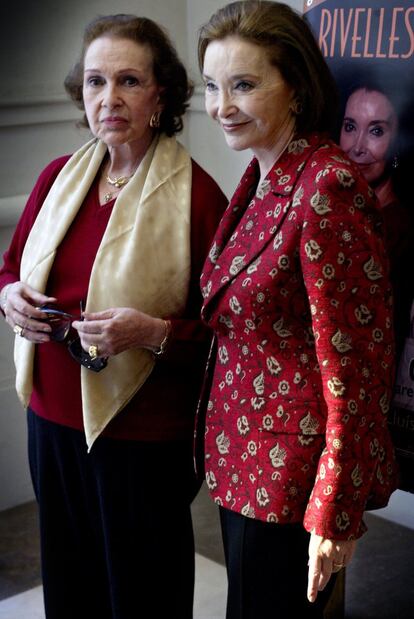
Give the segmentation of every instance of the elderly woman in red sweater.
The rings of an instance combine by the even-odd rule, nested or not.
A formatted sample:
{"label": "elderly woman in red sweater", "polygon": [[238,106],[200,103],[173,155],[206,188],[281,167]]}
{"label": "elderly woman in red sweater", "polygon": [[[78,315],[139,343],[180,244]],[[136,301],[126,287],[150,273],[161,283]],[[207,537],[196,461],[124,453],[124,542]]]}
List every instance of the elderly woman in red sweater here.
{"label": "elderly woman in red sweater", "polygon": [[[73,155],[54,160],[40,175],[21,218],[0,272],[1,308],[16,337],[17,392],[28,413],[30,466],[40,513],[42,569],[47,619],[95,617],[110,619],[192,617],[194,557],[190,504],[199,486],[192,469],[193,418],[211,335],[198,319],[201,302],[198,280],[208,246],[227,200],[214,182],[190,157],[176,139],[191,90],[184,68],[165,33],[152,20],[124,15],[100,17],[86,28],[81,59],[66,81],[67,89],[84,112],[94,138]],[[80,317],[80,303],[86,308]]]}

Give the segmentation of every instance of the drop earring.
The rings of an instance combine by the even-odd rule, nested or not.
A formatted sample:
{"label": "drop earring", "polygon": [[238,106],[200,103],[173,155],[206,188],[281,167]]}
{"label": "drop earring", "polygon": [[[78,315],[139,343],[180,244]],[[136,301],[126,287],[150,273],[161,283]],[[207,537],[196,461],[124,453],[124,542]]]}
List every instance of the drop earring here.
{"label": "drop earring", "polygon": [[157,111],[152,114],[150,121],[150,127],[155,129],[160,127],[160,112]]}
{"label": "drop earring", "polygon": [[395,154],[392,159],[392,161],[391,165],[394,170],[398,168],[399,166],[399,161],[398,154]]}
{"label": "drop earring", "polygon": [[293,101],[292,101],[289,107],[293,114],[297,116],[298,115],[300,115],[303,111],[303,107],[302,103],[299,98],[297,98]]}

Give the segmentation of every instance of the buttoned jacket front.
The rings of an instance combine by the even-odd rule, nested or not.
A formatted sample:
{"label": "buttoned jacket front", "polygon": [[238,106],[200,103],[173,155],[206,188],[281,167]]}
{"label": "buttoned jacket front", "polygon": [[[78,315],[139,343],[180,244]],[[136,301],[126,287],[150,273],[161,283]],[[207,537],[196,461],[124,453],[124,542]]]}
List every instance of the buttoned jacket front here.
{"label": "buttoned jacket front", "polygon": [[204,301],[203,318],[216,331],[217,349],[212,386],[206,413],[205,465],[208,488],[218,504],[247,516],[270,522],[290,523],[304,520],[305,527],[327,537],[342,539],[357,537],[363,532],[362,515],[368,500],[375,498],[377,506],[385,504],[393,487],[393,454],[386,425],[393,368],[392,312],[387,262],[379,229],[375,197],[357,170],[336,145],[316,135],[295,138],[258,188],[259,171],[256,159],[249,165],[219,227],[201,279]]}

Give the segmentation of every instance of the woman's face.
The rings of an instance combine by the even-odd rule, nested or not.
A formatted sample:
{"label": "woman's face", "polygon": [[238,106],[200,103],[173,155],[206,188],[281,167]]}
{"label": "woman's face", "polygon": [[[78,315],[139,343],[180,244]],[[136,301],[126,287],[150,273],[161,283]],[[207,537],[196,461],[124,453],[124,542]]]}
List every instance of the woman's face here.
{"label": "woman's face", "polygon": [[394,108],[386,96],[377,91],[371,91],[364,89],[359,89],[350,96],[347,103],[340,136],[340,145],[353,161],[359,165],[367,181],[374,186],[382,177],[386,168],[388,156],[397,131],[397,120]]}
{"label": "woman's face", "polygon": [[151,141],[153,131],[149,125],[151,117],[155,111],[161,111],[162,107],[159,102],[160,88],[157,84],[153,72],[153,57],[149,48],[128,39],[106,37],[104,36],[94,40],[87,49],[84,61],[83,97],[86,115],[93,135],[101,139],[109,146],[114,147],[133,142]]}
{"label": "woman's face", "polygon": [[292,121],[292,113],[289,106],[294,98],[293,89],[286,83],[278,69],[270,64],[265,50],[259,46],[231,35],[225,39],[212,41],[206,49],[203,68],[206,109],[209,115],[221,125],[228,145],[235,150],[243,150],[249,148],[260,158],[260,153],[272,150],[280,137]]}

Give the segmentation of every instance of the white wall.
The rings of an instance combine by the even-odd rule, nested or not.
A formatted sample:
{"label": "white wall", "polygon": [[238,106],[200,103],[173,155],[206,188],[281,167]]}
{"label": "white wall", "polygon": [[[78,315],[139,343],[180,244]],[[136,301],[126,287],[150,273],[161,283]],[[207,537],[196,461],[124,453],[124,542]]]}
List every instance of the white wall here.
{"label": "white wall", "polygon": [[[32,489],[27,464],[25,414],[17,399],[14,388],[14,370],[12,348],[14,338],[10,330],[0,318],[0,511],[29,499],[32,495]],[[0,251],[2,254],[7,245],[13,228],[5,227],[0,227]]]}
{"label": "white wall", "polygon": [[[249,153],[234,153],[228,149],[218,128],[205,114],[196,56],[197,31],[213,12],[225,4],[225,0],[123,0],[114,3],[110,0],[41,0],[26,0],[24,4],[7,1],[1,9],[3,28],[0,44],[0,173],[0,254],[6,248],[24,200],[40,170],[53,158],[72,151],[85,141],[87,134],[74,126],[80,114],[66,99],[62,84],[65,75],[77,58],[83,26],[96,15],[117,12],[135,13],[154,19],[167,28],[189,70],[191,77],[198,86],[192,104],[182,139],[196,160],[217,179],[229,197],[250,157]],[[12,335],[9,328],[0,320],[0,510],[33,498],[27,468],[25,416],[14,393],[14,370],[12,360]],[[405,493],[395,493],[389,508],[375,513],[414,528],[414,497]],[[301,12],[303,0],[291,0],[288,4]]]}

